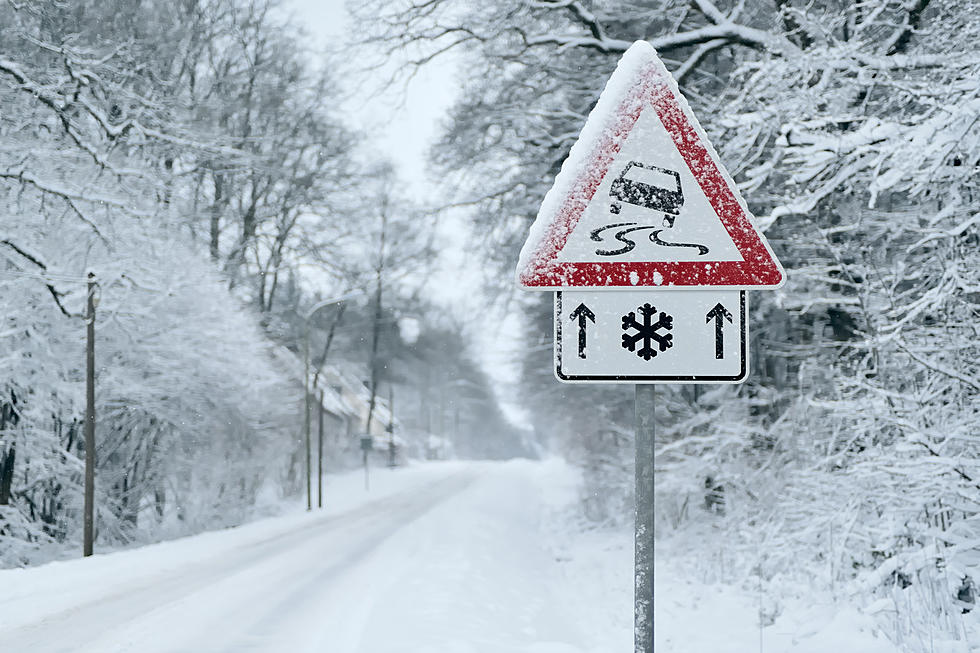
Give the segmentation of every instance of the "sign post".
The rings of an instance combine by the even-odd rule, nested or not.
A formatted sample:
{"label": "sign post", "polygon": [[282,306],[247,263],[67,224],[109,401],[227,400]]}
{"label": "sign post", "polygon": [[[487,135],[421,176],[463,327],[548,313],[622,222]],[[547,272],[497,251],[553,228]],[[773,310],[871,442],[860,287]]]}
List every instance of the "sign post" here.
{"label": "sign post", "polygon": [[637,383],[635,387],[635,498],[634,567],[635,580],[634,589],[634,640],[636,653],[653,652],[654,564],[654,548],[655,494],[654,489],[655,385]]}
{"label": "sign post", "polygon": [[654,383],[742,383],[748,375],[748,289],[774,289],[783,284],[784,272],[761,232],[754,225],[746,205],[675,82],[650,45],[642,41],[631,46],[617,66],[543,203],[523,248],[517,268],[517,283],[525,289],[555,291],[554,372],[559,381],[570,383],[635,383],[635,653],[653,652],[654,506]]}

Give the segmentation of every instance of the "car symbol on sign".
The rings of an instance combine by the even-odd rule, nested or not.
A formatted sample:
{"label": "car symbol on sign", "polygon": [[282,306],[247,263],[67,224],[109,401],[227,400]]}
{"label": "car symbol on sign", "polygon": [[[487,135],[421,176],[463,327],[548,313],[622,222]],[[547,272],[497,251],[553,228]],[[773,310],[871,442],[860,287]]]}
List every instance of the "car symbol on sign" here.
{"label": "car symbol on sign", "polygon": [[679,172],[635,161],[630,161],[619,175],[612,182],[609,193],[613,200],[610,207],[611,214],[620,214],[623,202],[664,213],[664,225],[668,228],[672,226],[684,203]]}

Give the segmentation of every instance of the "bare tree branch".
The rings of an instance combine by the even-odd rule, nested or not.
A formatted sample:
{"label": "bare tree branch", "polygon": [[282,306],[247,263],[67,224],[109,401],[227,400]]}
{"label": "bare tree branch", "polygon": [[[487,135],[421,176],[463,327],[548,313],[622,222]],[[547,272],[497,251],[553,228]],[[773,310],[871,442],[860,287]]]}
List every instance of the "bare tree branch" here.
{"label": "bare tree branch", "polygon": [[894,55],[904,52],[908,45],[911,38],[915,31],[919,26],[923,13],[929,4],[930,0],[908,0],[906,7],[907,11],[903,25],[896,30],[889,39],[886,40],[882,49],[886,55]]}
{"label": "bare tree branch", "polygon": [[[0,240],[0,244],[6,245],[12,249],[18,254],[42,270],[47,272],[47,266],[36,257],[30,254],[9,240]],[[62,314],[70,318],[79,318],[83,316],[70,313],[64,306],[61,301],[61,297],[63,297],[63,293],[58,292],[53,285],[49,283],[44,283]]]}

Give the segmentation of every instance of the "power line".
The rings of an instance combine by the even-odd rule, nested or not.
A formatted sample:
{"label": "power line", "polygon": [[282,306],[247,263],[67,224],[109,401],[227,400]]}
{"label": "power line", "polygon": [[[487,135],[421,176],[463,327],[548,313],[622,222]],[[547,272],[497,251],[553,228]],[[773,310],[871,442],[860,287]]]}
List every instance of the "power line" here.
{"label": "power line", "polygon": [[38,279],[49,282],[54,281],[59,281],[75,283],[86,283],[89,279],[82,277],[75,277],[64,274],[41,272],[31,272],[12,270],[0,270],[0,276],[5,276],[27,278]]}

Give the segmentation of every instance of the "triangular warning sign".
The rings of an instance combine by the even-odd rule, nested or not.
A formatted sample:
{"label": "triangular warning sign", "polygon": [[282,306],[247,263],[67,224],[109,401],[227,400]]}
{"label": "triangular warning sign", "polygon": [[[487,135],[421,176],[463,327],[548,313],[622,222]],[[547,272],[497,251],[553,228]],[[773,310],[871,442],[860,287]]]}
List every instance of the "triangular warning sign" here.
{"label": "triangular warning sign", "polygon": [[754,227],[745,203],[671,76],[647,41],[638,41],[624,54],[544,201],[523,248],[517,270],[518,284],[531,289],[650,287],[774,288],[783,284],[783,271],[762,234]]}

